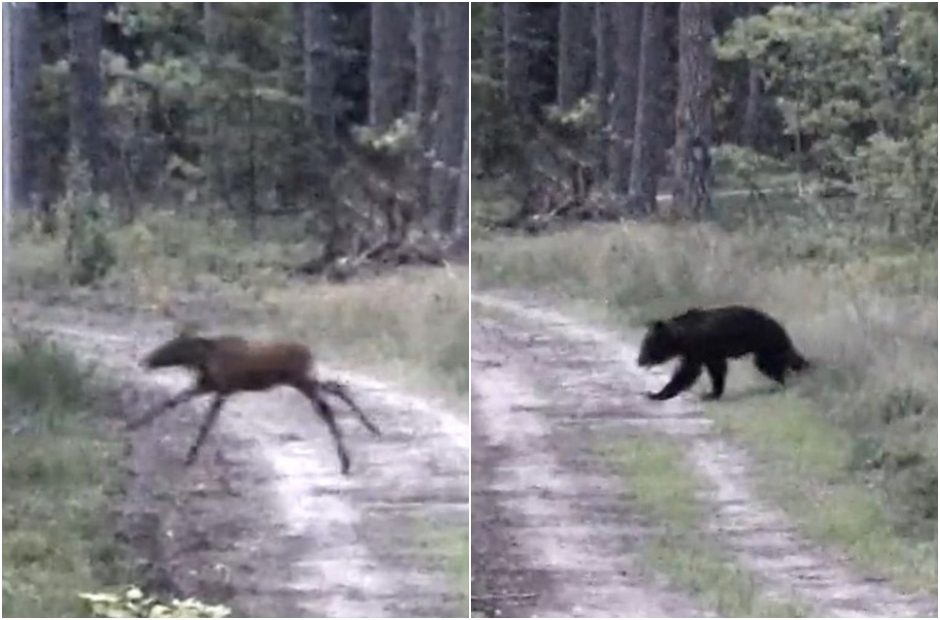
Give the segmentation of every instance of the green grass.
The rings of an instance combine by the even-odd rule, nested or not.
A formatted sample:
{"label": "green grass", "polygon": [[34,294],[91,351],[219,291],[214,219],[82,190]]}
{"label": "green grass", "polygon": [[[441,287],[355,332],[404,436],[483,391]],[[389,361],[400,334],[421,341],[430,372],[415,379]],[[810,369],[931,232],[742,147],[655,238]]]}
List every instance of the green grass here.
{"label": "green grass", "polygon": [[806,615],[799,602],[771,600],[762,594],[754,576],[736,564],[731,556],[710,539],[702,528],[707,516],[697,496],[699,486],[685,462],[681,444],[667,439],[636,438],[628,440],[605,443],[599,448],[605,458],[616,466],[632,495],[633,506],[657,527],[653,536],[643,543],[643,557],[655,569],[668,576],[679,586],[693,594],[702,606],[724,617],[798,617]]}
{"label": "green grass", "polygon": [[101,398],[92,380],[73,357],[34,337],[3,347],[3,486],[3,616],[34,617],[82,615],[83,606],[77,594],[127,580],[129,573],[124,550],[115,540],[108,519],[109,495],[118,489],[121,446],[95,414]]}
{"label": "green grass", "polygon": [[773,499],[813,538],[836,545],[847,552],[850,558],[862,566],[873,568],[907,590],[922,593],[937,592],[937,539],[913,540],[898,534],[885,494],[852,474],[849,466],[856,456],[853,438],[817,412],[812,402],[791,392],[779,392],[762,398],[745,398],[723,403],[708,403],[707,412],[723,432],[744,443],[756,460],[759,488],[763,494]]}
{"label": "green grass", "polygon": [[[807,494],[802,502],[774,494],[809,535],[843,549],[864,568],[885,575],[905,589],[935,592],[937,535],[937,248],[863,242],[841,226],[812,228],[796,220],[791,226],[758,228],[748,233],[730,233],[710,225],[639,223],[587,226],[540,237],[479,239],[474,242],[472,259],[475,290],[502,287],[535,290],[584,320],[609,324],[635,340],[644,321],[680,313],[689,307],[742,303],[762,308],[782,321],[801,350],[816,366],[788,389],[786,398],[760,391],[733,398],[748,384],[741,365],[733,365],[726,400],[708,410],[718,417],[728,408],[725,431],[770,465],[766,471],[776,487]],[[806,502],[824,500],[824,514],[806,513]]]}
{"label": "green grass", "polygon": [[463,615],[469,610],[470,594],[470,575],[469,571],[470,553],[470,543],[467,529],[462,527],[444,528],[436,528],[425,523],[419,521],[414,524],[415,528],[415,539],[421,551],[429,556],[443,559],[443,568],[455,592],[458,592],[461,598],[460,609],[454,611]]}

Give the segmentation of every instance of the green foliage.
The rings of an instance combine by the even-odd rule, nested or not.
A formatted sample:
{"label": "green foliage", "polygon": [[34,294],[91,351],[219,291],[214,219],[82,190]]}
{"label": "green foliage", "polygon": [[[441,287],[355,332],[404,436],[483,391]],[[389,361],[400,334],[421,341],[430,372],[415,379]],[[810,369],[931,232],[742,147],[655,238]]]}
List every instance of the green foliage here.
{"label": "green foliage", "polygon": [[120,482],[121,471],[117,464],[124,445],[112,436],[100,417],[93,414],[102,402],[100,388],[73,356],[33,334],[17,334],[16,343],[5,343],[3,354],[3,567],[3,616],[8,617],[75,617],[83,613],[76,593],[127,580],[130,570],[125,548],[114,539],[114,529],[109,514],[109,502]]}
{"label": "green foliage", "polygon": [[388,128],[377,128],[365,126],[359,127],[354,130],[353,135],[360,146],[381,155],[390,156],[402,156],[416,149],[418,136],[417,129],[417,116],[410,114],[404,117],[396,119]]}
{"label": "green foliage", "polygon": [[107,208],[91,190],[91,174],[84,162],[74,150],[69,157],[69,161],[66,193],[55,209],[65,221],[63,227],[66,231],[66,260],[70,270],[70,278],[74,284],[87,285],[96,282],[105,276],[114,265],[116,261],[113,245],[108,235]]}
{"label": "green foliage", "polygon": [[573,129],[596,129],[599,122],[598,110],[596,97],[592,96],[588,96],[579,100],[575,106],[568,110],[563,110],[556,106],[550,106],[548,110],[548,119],[563,126],[569,127]]}
{"label": "green foliage", "polygon": [[746,58],[764,71],[769,94],[775,97],[785,120],[786,133],[807,143],[808,162],[824,175],[847,183],[867,198],[880,201],[892,199],[891,208],[905,210],[906,222],[891,221],[891,226],[903,225],[906,231],[926,241],[936,238],[937,160],[937,6],[877,3],[832,5],[815,4],[777,5],[765,14],[737,21],[716,46],[719,59]]}
{"label": "green foliage", "polygon": [[79,413],[92,402],[94,392],[91,381],[91,371],[81,365],[72,353],[59,347],[37,332],[17,332],[15,336],[15,343],[3,346],[3,380],[9,399],[3,400],[4,425],[11,425],[23,428],[41,428],[48,430],[55,428]]}
{"label": "green foliage", "polygon": [[78,595],[86,604],[88,610],[93,617],[113,618],[118,617],[151,618],[219,618],[231,616],[231,610],[224,605],[208,605],[192,598],[181,600],[175,599],[169,603],[161,603],[153,597],[146,597],[138,587],[130,587],[117,594],[107,593],[85,593]]}

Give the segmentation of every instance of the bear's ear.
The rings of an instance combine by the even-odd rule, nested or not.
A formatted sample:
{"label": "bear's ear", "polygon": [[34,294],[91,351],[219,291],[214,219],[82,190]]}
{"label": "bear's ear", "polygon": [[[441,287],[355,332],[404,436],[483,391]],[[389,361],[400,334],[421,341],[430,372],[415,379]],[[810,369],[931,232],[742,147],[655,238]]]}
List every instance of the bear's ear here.
{"label": "bear's ear", "polygon": [[666,325],[664,321],[660,320],[654,320],[648,324],[649,328],[654,331],[662,331],[666,329]]}

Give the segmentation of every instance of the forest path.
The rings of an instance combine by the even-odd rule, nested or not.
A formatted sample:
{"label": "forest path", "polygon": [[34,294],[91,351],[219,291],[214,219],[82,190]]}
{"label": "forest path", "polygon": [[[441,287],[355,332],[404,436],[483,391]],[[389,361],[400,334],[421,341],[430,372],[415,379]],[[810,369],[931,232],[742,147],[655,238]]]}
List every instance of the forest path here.
{"label": "forest path", "polygon": [[[321,376],[346,382],[354,398],[383,432],[381,438],[370,435],[340,403],[335,407],[353,461],[350,476],[341,475],[333,443],[326,428],[302,396],[286,388],[231,397],[193,467],[185,468],[182,461],[208,405],[208,399],[197,399],[131,435],[130,480],[124,518],[132,544],[150,548],[154,567],[179,593],[227,603],[246,616],[405,617],[466,617],[465,603],[444,540],[452,544],[467,527],[469,429],[465,417],[435,402],[399,392],[377,380],[320,366]],[[143,373],[138,363],[146,352],[172,334],[168,323],[134,317],[94,313],[71,308],[40,308],[26,304],[11,304],[16,322],[44,332],[92,363],[122,387],[122,414],[131,419],[192,381],[180,371]]]}
{"label": "forest path", "polygon": [[[622,481],[619,489],[603,475],[610,468],[591,452],[592,442],[630,438],[648,432],[683,442],[689,466],[704,488],[701,498],[710,515],[706,528],[759,582],[770,597],[801,602],[817,615],[913,617],[936,614],[936,601],[904,596],[877,579],[857,575],[844,561],[800,536],[781,510],[760,499],[754,492],[749,456],[717,434],[697,403],[685,396],[654,404],[642,395],[663,385],[666,370],[650,373],[636,367],[637,349],[616,333],[583,323],[547,308],[529,294],[517,291],[473,295],[474,305],[490,312],[474,315],[473,354],[473,439],[474,601],[498,600],[507,579],[536,588],[555,559],[545,557],[549,532],[532,535],[534,524],[556,525],[571,516],[586,527],[561,542],[570,561],[557,581],[576,579],[578,566],[600,568],[607,576],[597,575],[611,589],[618,581],[623,587],[642,588],[629,577],[631,569],[619,569],[608,555],[628,557],[629,537],[642,536],[641,526],[630,532],[633,517]],[[478,541],[490,538],[501,548],[520,551],[510,562],[485,557]],[[653,593],[648,607],[621,608],[656,616],[668,610]],[[479,512],[495,503],[497,518],[486,533]],[[494,392],[519,402],[490,404]],[[583,596],[568,603],[569,607],[605,597]],[[506,576],[509,564],[527,569]],[[564,503],[548,501],[565,492]],[[615,606],[606,611],[622,615]],[[535,607],[520,608],[526,615]]]}

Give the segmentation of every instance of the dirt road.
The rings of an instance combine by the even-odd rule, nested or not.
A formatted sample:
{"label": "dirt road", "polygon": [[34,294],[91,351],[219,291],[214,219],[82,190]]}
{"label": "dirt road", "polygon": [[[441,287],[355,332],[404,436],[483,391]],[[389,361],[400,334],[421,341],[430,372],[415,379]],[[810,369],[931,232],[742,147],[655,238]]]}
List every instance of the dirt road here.
{"label": "dirt road", "polygon": [[[125,534],[147,559],[153,579],[168,589],[233,606],[238,613],[253,616],[380,617],[397,616],[466,617],[465,601],[454,565],[454,542],[466,537],[469,431],[465,416],[357,374],[323,367],[321,375],[346,381],[357,401],[384,432],[381,438],[370,436],[351,415],[339,414],[353,461],[351,476],[342,477],[329,434],[303,397],[285,388],[259,394],[243,394],[230,399],[194,467],[181,465],[208,403],[202,401],[169,414],[132,436],[131,482],[124,508]],[[143,373],[136,365],[145,352],[171,333],[169,324],[131,317],[22,306],[13,309],[20,323],[36,326],[96,364],[122,386],[124,415],[139,416],[148,406],[187,385],[190,379],[182,372]]]}
{"label": "dirt road", "polygon": [[527,294],[503,293],[474,296],[476,307],[490,312],[474,314],[473,353],[473,591],[475,608],[488,615],[669,615],[699,615],[677,594],[644,572],[632,554],[645,529],[632,510],[622,487],[592,449],[599,440],[653,433],[675,437],[687,445],[688,467],[698,475],[705,491],[702,497],[711,514],[707,529],[742,565],[756,575],[767,596],[803,603],[810,611],[823,616],[936,616],[936,602],[898,594],[881,581],[856,574],[837,556],[802,538],[779,509],[760,499],[753,490],[749,458],[740,448],[717,436],[698,405],[686,396],[662,403],[650,403],[641,394],[663,385],[665,371],[649,373],[636,368],[636,349],[614,333],[586,325],[550,310]]}

